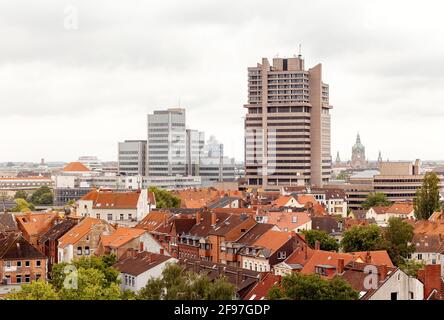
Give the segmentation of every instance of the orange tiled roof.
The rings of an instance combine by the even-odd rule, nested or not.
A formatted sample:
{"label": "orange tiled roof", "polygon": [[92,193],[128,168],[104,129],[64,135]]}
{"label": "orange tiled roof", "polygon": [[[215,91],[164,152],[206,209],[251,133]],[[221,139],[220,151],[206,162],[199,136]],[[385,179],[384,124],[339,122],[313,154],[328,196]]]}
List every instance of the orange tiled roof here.
{"label": "orange tiled roof", "polygon": [[92,190],[87,194],[79,200],[93,200],[93,208],[108,209],[136,209],[138,201],[139,201],[140,193],[136,191],[126,192],[109,191],[97,190]]}
{"label": "orange tiled roof", "polygon": [[77,225],[59,239],[59,247],[63,248],[70,244],[74,244],[85,236],[89,232],[90,232],[95,225],[106,224],[108,225],[110,231],[112,232],[115,230],[105,222],[99,219],[87,217]]}
{"label": "orange tiled roof", "polygon": [[282,207],[286,206],[289,201],[294,198],[294,197],[290,195],[288,196],[282,196],[272,202],[272,206],[277,207]]}
{"label": "orange tiled roof", "polygon": [[261,236],[258,240],[253,243],[253,246],[257,247],[261,247],[270,249],[272,254],[274,252],[284,245],[291,237],[289,232],[275,231],[270,229]]}
{"label": "orange tiled roof", "polygon": [[430,220],[419,220],[415,222],[414,229],[414,233],[417,234],[421,233],[428,234],[443,234],[444,236],[444,220],[428,221]]}
{"label": "orange tiled roof", "polygon": [[54,212],[44,213],[30,213],[25,214],[21,215],[16,215],[16,219],[18,224],[25,230],[27,234],[32,235],[37,235],[41,234],[49,229],[53,224],[55,220],[59,217],[58,213]]}
{"label": "orange tiled roof", "polygon": [[281,276],[278,276],[271,273],[267,273],[254,287],[246,296],[243,300],[262,300],[266,299],[267,296],[270,289],[275,285],[279,285],[281,280]]}
{"label": "orange tiled roof", "polygon": [[402,203],[395,203],[391,205],[388,211],[388,213],[401,214],[408,214],[412,213],[414,209],[413,204],[412,202],[404,202]]}
{"label": "orange tiled roof", "polygon": [[269,212],[268,217],[268,223],[276,225],[281,231],[290,231],[294,230],[312,220],[307,213],[303,212]]}
{"label": "orange tiled roof", "polygon": [[[355,252],[351,253],[355,256],[355,261],[357,262],[366,263],[364,262],[369,263],[375,265],[385,265],[389,267],[394,267],[394,266],[386,250],[377,250],[379,251],[361,252]],[[369,254],[370,259],[371,260],[366,262],[366,258],[367,254]]]}
{"label": "orange tiled roof", "polygon": [[314,204],[313,205],[317,203],[317,201],[314,197],[313,195],[309,195],[299,194],[298,196],[297,194],[297,199],[298,203],[302,204],[303,205],[310,203]]}
{"label": "orange tiled roof", "polygon": [[121,227],[116,229],[116,231],[109,235],[102,235],[101,238],[102,245],[106,247],[117,248],[125,244],[134,239],[138,238],[147,231],[143,229],[133,228]]}
{"label": "orange tiled roof", "polygon": [[79,162],[72,162],[70,163],[64,167],[62,171],[67,172],[86,172],[91,171],[90,169],[81,163]]}
{"label": "orange tiled roof", "polygon": [[338,259],[344,259],[344,265],[348,264],[349,262],[354,261],[354,255],[347,253],[341,253],[319,250],[314,250],[311,256],[307,261],[303,267],[301,271],[302,274],[315,274],[315,267],[321,265],[329,265],[336,268],[338,264]]}
{"label": "orange tiled roof", "polygon": [[140,228],[151,232],[155,230],[166,222],[172,217],[172,213],[168,212],[158,211],[152,211],[146,216],[137,224],[136,228]]}

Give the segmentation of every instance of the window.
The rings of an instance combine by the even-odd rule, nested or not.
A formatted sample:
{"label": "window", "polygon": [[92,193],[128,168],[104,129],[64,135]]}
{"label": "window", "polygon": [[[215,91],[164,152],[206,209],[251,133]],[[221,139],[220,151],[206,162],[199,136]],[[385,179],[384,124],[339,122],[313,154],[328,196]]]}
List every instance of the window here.
{"label": "window", "polygon": [[30,275],[25,275],[25,283],[29,283],[30,281]]}
{"label": "window", "polygon": [[128,214],[128,219],[131,220],[132,218],[132,214]]}
{"label": "window", "polygon": [[432,259],[432,264],[436,264],[436,259]]}
{"label": "window", "polygon": [[41,278],[41,274],[36,274],[36,280],[40,279]]}
{"label": "window", "polygon": [[110,221],[111,221],[113,217],[112,218],[112,214],[108,214],[107,216],[107,220]]}
{"label": "window", "polygon": [[38,260],[36,262],[36,267],[40,267],[41,266],[41,262],[42,261]]}
{"label": "window", "polygon": [[397,292],[392,292],[391,295],[391,300],[397,300]]}
{"label": "window", "polygon": [[6,267],[9,268],[11,267],[11,261],[6,261]]}
{"label": "window", "polygon": [[25,261],[25,267],[29,267],[30,265],[30,261]]}
{"label": "window", "polygon": [[22,276],[21,275],[17,275],[16,278],[16,283],[22,283]]}
{"label": "window", "polygon": [[78,247],[77,250],[77,255],[82,255],[82,250],[83,252],[82,247]]}
{"label": "window", "polygon": [[417,254],[417,258],[418,260],[422,260],[422,254]]}
{"label": "window", "polygon": [[17,267],[21,267],[22,266],[22,262],[21,261],[17,261]]}
{"label": "window", "polygon": [[120,214],[120,219],[121,221],[124,220],[124,214]]}
{"label": "window", "polygon": [[100,214],[96,214],[96,218],[99,219],[100,219]]}
{"label": "window", "polygon": [[414,298],[414,292],[410,291],[409,294],[411,300],[415,299]]}
{"label": "window", "polygon": [[85,249],[85,255],[90,255],[90,250],[89,246],[86,246]]}

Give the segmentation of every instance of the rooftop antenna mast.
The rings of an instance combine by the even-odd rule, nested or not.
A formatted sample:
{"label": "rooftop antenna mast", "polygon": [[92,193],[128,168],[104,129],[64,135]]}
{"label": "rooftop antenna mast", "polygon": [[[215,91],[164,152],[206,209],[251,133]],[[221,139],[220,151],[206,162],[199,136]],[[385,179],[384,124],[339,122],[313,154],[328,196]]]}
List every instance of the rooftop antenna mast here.
{"label": "rooftop antenna mast", "polygon": [[302,46],[303,45],[299,44],[299,51],[298,58],[300,58],[301,60],[302,56]]}

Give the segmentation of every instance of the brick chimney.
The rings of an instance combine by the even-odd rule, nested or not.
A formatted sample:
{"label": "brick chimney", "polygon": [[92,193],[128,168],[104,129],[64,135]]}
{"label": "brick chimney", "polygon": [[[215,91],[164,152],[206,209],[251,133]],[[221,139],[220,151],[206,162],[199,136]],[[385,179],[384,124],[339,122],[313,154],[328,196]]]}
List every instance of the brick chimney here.
{"label": "brick chimney", "polygon": [[344,260],[343,258],[339,258],[338,261],[337,272],[338,274],[342,274],[344,271]]}
{"label": "brick chimney", "polygon": [[195,216],[196,220],[196,224],[199,224],[201,220],[201,212],[199,211],[197,211]]}
{"label": "brick chimney", "polygon": [[370,251],[367,251],[366,254],[365,259],[365,263],[371,263],[371,255]]}
{"label": "brick chimney", "polygon": [[211,225],[214,225],[212,226],[216,225],[216,219],[217,221],[216,213],[212,211],[211,214]]}
{"label": "brick chimney", "polygon": [[[436,264],[434,265],[427,265],[426,264],[425,269],[419,271],[423,271],[424,295],[424,298],[427,299],[434,289],[439,290],[441,289],[441,266],[440,264]],[[421,272],[418,272],[418,276],[419,274]],[[420,278],[419,275],[418,278]]]}
{"label": "brick chimney", "polygon": [[317,239],[315,242],[315,250],[320,250],[320,243]]}
{"label": "brick chimney", "polygon": [[386,279],[388,272],[387,267],[388,266],[384,264],[380,266],[380,268],[379,272],[380,276],[379,280],[382,281],[384,281]]}

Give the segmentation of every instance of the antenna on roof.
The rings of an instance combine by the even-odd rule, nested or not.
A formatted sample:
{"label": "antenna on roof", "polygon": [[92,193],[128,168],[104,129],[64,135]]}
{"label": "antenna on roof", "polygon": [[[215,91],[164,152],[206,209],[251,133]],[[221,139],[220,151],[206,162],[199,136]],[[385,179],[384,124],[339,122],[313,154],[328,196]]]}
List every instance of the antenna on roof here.
{"label": "antenna on roof", "polygon": [[303,45],[299,44],[299,51],[298,58],[302,58],[302,46]]}

